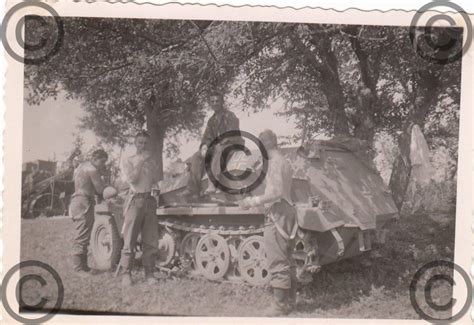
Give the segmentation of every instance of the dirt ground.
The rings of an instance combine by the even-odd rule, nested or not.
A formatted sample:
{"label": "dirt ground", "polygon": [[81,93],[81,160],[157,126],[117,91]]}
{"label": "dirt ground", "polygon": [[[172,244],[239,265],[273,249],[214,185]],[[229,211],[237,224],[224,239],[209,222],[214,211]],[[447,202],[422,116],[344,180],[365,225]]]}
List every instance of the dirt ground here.
{"label": "dirt ground", "polygon": [[[182,277],[162,279],[158,286],[150,287],[143,282],[143,273],[139,270],[132,274],[138,283],[130,289],[122,291],[119,279],[108,271],[84,278],[75,277],[70,270],[69,255],[72,233],[72,220],[63,218],[22,220],[21,256],[23,261],[33,259],[50,264],[61,276],[65,290],[63,308],[64,312],[84,311],[104,313],[120,313],[168,315],[223,316],[260,316],[271,300],[269,288],[256,288],[234,283],[215,283],[202,279]],[[447,215],[428,216],[424,215],[414,215],[402,219],[392,226],[385,246],[365,255],[325,266],[320,273],[314,275],[313,282],[298,289],[298,308],[290,317],[380,318],[419,319],[410,302],[408,287],[415,272],[427,262],[442,259],[452,260],[454,249],[454,217]],[[25,301],[35,301],[39,288],[24,286]]]}

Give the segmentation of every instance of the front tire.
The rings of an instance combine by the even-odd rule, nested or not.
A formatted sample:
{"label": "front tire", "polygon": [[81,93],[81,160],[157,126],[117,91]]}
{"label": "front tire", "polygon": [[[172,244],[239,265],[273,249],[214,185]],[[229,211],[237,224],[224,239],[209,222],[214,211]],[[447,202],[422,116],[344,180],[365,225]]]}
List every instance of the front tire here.
{"label": "front tire", "polygon": [[108,215],[96,215],[94,224],[91,235],[91,250],[97,269],[102,270],[113,270],[119,261],[123,242],[119,235],[114,218]]}

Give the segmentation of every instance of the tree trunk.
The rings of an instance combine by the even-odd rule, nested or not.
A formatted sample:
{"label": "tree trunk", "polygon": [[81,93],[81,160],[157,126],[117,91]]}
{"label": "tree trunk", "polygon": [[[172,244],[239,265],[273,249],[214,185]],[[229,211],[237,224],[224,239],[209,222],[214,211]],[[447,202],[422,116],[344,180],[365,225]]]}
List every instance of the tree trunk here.
{"label": "tree trunk", "polygon": [[332,127],[334,135],[342,135],[346,136],[350,134],[347,117],[345,110],[345,98],[338,74],[338,63],[337,58],[332,49],[331,42],[331,38],[327,35],[323,33],[313,38],[310,42],[314,47],[314,52],[297,36],[296,42],[297,48],[301,51],[304,56],[305,60],[317,79],[324,80],[321,84],[322,90],[326,96],[330,113],[330,118],[332,122]]}
{"label": "tree trunk", "polygon": [[150,136],[150,148],[154,157],[154,158],[158,165],[158,179],[161,180],[163,179],[163,153],[164,139],[166,132],[166,128],[161,125],[159,120],[160,102],[155,100],[153,95],[147,102],[145,107],[146,119],[147,130]]}
{"label": "tree trunk", "polygon": [[158,179],[161,180],[163,179],[163,158],[164,136],[164,128],[157,123],[153,123],[149,130],[150,136],[150,142],[155,159],[158,165]]}
{"label": "tree trunk", "polygon": [[367,141],[372,145],[375,132],[374,128],[377,123],[376,118],[377,114],[380,110],[378,104],[379,100],[376,87],[380,72],[380,48],[377,53],[371,49],[370,56],[372,59],[372,65],[369,61],[369,55],[364,49],[360,41],[359,36],[360,27],[354,26],[349,26],[346,30],[351,36],[349,39],[353,50],[358,60],[359,69],[361,74],[361,80],[357,88],[358,105],[357,114],[357,121],[354,125],[354,136]]}
{"label": "tree trunk", "polygon": [[323,80],[326,81],[321,85],[324,93],[327,99],[328,104],[331,114],[331,118],[333,125],[333,132],[335,136],[346,136],[350,135],[349,130],[347,116],[345,112],[345,100],[341,85],[338,78],[334,78],[331,74],[326,72],[327,73],[322,73]]}
{"label": "tree trunk", "polygon": [[408,120],[403,124],[402,132],[398,139],[399,154],[395,160],[390,179],[389,186],[395,203],[398,209],[401,210],[405,198],[406,190],[407,190],[411,174],[410,146],[411,140],[411,131],[413,124],[412,120]]}

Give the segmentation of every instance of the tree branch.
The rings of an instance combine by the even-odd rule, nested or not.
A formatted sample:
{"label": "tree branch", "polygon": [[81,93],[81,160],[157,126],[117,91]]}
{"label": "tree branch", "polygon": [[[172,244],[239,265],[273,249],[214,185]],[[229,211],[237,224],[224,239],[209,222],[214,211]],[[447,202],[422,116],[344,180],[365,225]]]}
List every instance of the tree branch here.
{"label": "tree branch", "polygon": [[210,54],[214,60],[217,65],[220,66],[220,64],[217,58],[214,54],[209,44],[208,43],[205,39],[203,35],[202,30],[196,25],[194,21],[190,21],[190,22],[193,26],[193,27],[197,29],[200,37],[203,42],[207,48]]}
{"label": "tree branch", "polygon": [[88,82],[92,82],[97,79],[108,73],[120,70],[133,64],[133,62],[129,62],[115,67],[111,67],[103,71],[92,77],[91,78]]}

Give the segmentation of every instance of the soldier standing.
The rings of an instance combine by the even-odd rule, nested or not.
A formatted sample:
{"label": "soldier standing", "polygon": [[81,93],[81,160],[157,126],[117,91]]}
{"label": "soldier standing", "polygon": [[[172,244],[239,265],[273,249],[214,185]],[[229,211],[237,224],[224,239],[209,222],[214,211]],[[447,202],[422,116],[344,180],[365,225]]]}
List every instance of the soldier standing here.
{"label": "soldier standing", "polygon": [[149,135],[145,132],[139,132],[135,138],[136,154],[125,158],[122,163],[122,171],[126,181],[130,187],[128,196],[125,202],[124,213],[124,223],[122,231],[124,243],[121,255],[120,265],[124,270],[122,277],[122,286],[127,287],[132,286],[131,269],[134,258],[137,238],[141,232],[141,244],[143,252],[142,259],[145,272],[145,277],[148,284],[156,284],[157,280],[153,274],[155,266],[155,260],[158,249],[158,225],[156,215],[157,201],[151,194],[152,188],[158,181],[158,166],[148,148]]}
{"label": "soldier standing", "polygon": [[73,243],[72,258],[73,269],[78,275],[85,276],[90,270],[87,264],[87,251],[94,220],[95,195],[102,195],[104,188],[104,184],[99,171],[103,169],[108,158],[107,152],[100,149],[93,152],[90,160],[79,165],[74,172],[74,181],[75,191],[72,197],[69,209],[69,213],[73,221],[75,228],[75,235]]}
{"label": "soldier standing", "polygon": [[292,170],[288,162],[278,149],[276,134],[270,130],[265,130],[258,136],[268,153],[269,161],[265,182],[265,190],[263,195],[246,198],[240,202],[240,207],[245,209],[256,206],[263,206],[268,207],[265,214],[264,243],[270,277],[270,283],[273,289],[273,303],[265,312],[266,316],[279,316],[288,314],[296,305],[296,291],[297,287],[296,270],[296,265],[292,255],[294,240],[297,229],[296,210],[291,203],[291,197],[290,193],[292,180]]}

